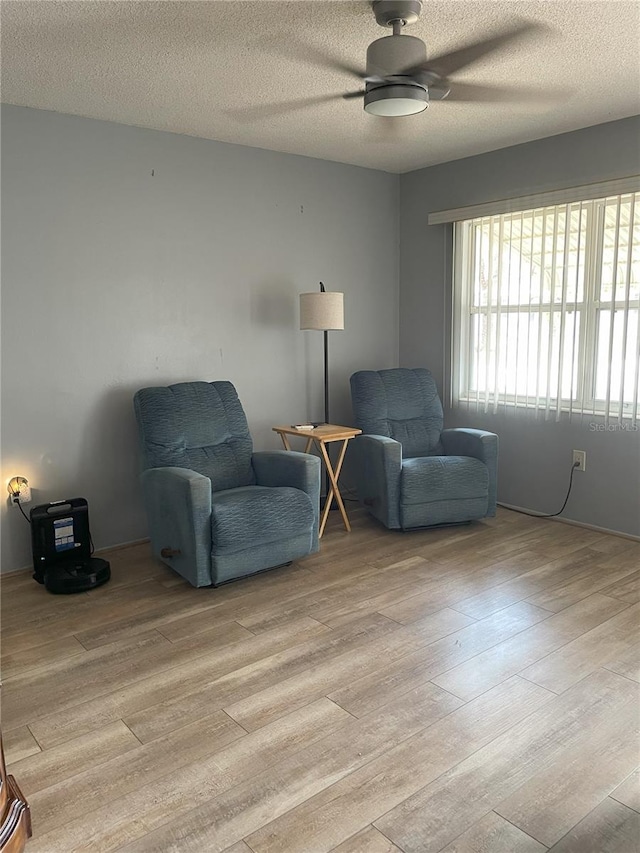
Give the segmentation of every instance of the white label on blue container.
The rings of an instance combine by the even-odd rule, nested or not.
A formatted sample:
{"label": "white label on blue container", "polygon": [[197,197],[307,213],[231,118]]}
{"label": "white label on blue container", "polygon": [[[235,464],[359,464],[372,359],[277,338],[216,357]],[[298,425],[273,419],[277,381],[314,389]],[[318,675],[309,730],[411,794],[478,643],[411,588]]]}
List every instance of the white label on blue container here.
{"label": "white label on blue container", "polygon": [[58,519],[54,521],[55,549],[57,552],[72,549],[77,546],[74,539],[73,522],[73,518],[68,518]]}

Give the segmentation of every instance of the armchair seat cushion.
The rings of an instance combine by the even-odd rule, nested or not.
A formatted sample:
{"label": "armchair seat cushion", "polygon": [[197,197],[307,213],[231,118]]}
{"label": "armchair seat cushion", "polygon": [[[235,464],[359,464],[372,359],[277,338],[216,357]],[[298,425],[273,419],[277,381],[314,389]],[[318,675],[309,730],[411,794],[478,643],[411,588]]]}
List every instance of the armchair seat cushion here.
{"label": "armchair seat cushion", "polygon": [[211,507],[212,552],[217,555],[234,553],[245,550],[253,544],[266,545],[284,540],[289,540],[309,532],[314,523],[314,511],[311,499],[307,493],[293,487],[277,487],[247,486],[213,493]]}
{"label": "armchair seat cushion", "polygon": [[403,461],[401,475],[401,501],[403,505],[419,504],[454,499],[460,500],[486,497],[488,486],[488,469],[484,463],[474,458],[461,456],[432,456],[407,459]]}

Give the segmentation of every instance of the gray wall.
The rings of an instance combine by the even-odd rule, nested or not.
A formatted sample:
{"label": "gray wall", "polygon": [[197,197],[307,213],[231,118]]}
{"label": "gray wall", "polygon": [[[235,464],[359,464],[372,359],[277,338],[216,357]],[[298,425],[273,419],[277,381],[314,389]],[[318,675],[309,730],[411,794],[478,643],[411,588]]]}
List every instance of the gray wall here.
{"label": "gray wall", "polygon": [[[451,319],[451,226],[427,226],[428,212],[622,177],[640,172],[640,117],[634,117],[405,174],[400,183],[400,364],[407,367],[421,365],[431,368],[446,399]],[[558,423],[522,413],[474,414],[446,410],[446,424],[452,426],[468,425],[496,431],[500,437],[499,500],[545,513],[559,510],[566,492],[573,448],[587,450],[587,470],[574,476],[575,487],[564,515],[574,520],[640,536],[640,433],[595,431],[592,418]]]}
{"label": "gray wall", "polygon": [[[131,398],[137,387],[193,379],[230,379],[239,390],[257,448],[279,447],[272,425],[322,417],[322,334],[298,330],[298,292],[317,289],[319,282],[345,293],[346,331],[329,333],[333,418],[345,422],[351,417],[347,377],[355,370],[373,365],[394,366],[398,364],[398,177],[365,169],[7,105],[2,110],[2,471],[5,483],[13,474],[29,477],[37,503],[79,495],[89,499],[94,540],[98,548],[146,536],[146,525],[138,491],[136,437]],[[16,508],[6,507],[2,515],[2,570],[10,570],[30,563],[29,529]]]}

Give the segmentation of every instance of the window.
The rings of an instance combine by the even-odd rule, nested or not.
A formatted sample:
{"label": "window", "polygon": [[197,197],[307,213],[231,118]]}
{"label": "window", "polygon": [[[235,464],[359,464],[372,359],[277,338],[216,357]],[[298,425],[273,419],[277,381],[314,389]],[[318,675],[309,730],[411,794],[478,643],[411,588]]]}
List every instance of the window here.
{"label": "window", "polygon": [[533,407],[559,419],[562,411],[598,413],[619,418],[637,418],[640,352],[640,192],[458,221],[455,226],[454,333],[454,400],[495,411],[501,405]]}

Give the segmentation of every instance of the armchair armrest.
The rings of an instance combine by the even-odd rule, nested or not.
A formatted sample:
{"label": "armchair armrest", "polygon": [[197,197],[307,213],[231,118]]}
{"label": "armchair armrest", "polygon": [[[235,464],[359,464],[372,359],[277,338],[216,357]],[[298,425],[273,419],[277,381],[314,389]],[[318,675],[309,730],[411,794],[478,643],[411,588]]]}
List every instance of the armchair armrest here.
{"label": "armchair armrest", "polygon": [[496,512],[497,490],[497,470],[498,438],[496,434],[487,431],[467,428],[445,429],[441,434],[441,439],[446,455],[461,456],[469,456],[477,459],[485,463],[488,469],[489,477],[488,504],[487,516],[495,516]]}
{"label": "armchair armrest", "polygon": [[[140,476],[144,500],[149,522],[151,543],[154,555],[178,572],[194,586],[211,586],[211,483],[210,479],[189,469],[174,467],[146,469]],[[166,548],[179,552],[170,557],[163,557],[161,551]]]}
{"label": "armchair armrest", "polygon": [[402,448],[401,443],[385,436],[367,434],[358,436],[351,442],[350,453],[359,501],[376,517],[390,528],[400,528],[400,481],[402,466]]}
{"label": "armchair armrest", "polygon": [[299,489],[308,494],[311,500],[314,513],[314,526],[313,553],[319,549],[318,535],[319,523],[320,491],[320,460],[317,456],[296,451],[275,450],[253,452],[252,462],[258,486],[276,487],[287,486]]}

